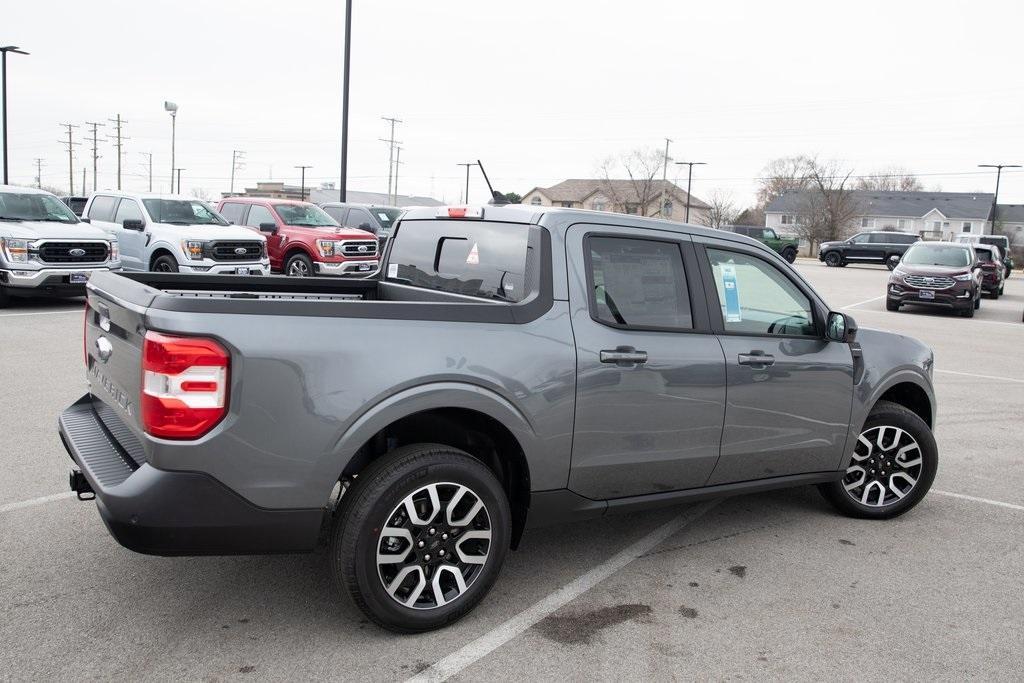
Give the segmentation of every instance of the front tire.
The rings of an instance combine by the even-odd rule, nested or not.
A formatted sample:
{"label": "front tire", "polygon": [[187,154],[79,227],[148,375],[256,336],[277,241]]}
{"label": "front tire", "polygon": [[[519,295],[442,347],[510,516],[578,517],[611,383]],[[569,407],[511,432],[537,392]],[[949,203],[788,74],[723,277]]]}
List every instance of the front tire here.
{"label": "front tire", "polygon": [[885,265],[890,271],[894,270],[899,263],[900,257],[895,254],[890,254],[886,259]]}
{"label": "front tire", "polygon": [[422,632],[449,625],[469,613],[491,589],[498,575],[510,545],[511,513],[502,485],[488,467],[466,453],[444,445],[422,444],[401,447],[369,465],[342,498],[332,534],[330,568],[337,584],[370,620],[389,630],[404,633]]}
{"label": "front tire", "polygon": [[840,267],[843,263],[842,255],[835,251],[832,251],[825,254],[824,260],[827,266],[832,267]]}
{"label": "front tire", "polygon": [[901,306],[900,302],[891,300],[887,298],[886,303],[886,309],[889,311],[899,311]]}
{"label": "front tire", "polygon": [[294,277],[309,277],[313,275],[313,264],[311,259],[303,253],[291,255],[285,264],[284,271],[286,275]]}
{"label": "front tire", "polygon": [[871,411],[861,431],[844,478],[839,481],[819,485],[819,490],[826,499],[842,513],[848,516],[867,519],[888,519],[905,513],[921,501],[932,485],[938,467],[938,451],[934,437],[928,425],[917,415],[901,405],[887,401],[879,401]]}
{"label": "front tire", "polygon": [[155,272],[174,273],[179,272],[178,262],[171,256],[166,254],[163,254],[154,260],[151,270]]}

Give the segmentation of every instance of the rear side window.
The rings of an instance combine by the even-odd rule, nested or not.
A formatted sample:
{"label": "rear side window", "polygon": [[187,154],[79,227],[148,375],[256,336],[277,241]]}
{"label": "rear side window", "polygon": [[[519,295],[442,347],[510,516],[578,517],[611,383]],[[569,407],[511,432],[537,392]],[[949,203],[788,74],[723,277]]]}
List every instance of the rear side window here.
{"label": "rear side window", "polygon": [[387,280],[424,288],[484,298],[520,302],[528,296],[539,255],[539,229],[524,225],[473,221],[438,220],[434,221],[412,221],[402,224],[393,242],[386,275]]}
{"label": "rear side window", "polygon": [[905,244],[912,244],[920,239],[915,235],[898,235],[898,243]]}
{"label": "rear side window", "polygon": [[348,217],[348,227],[355,227],[376,233],[378,229],[377,225],[375,224],[366,210],[362,209],[352,208]]}
{"label": "rear side window", "polygon": [[92,220],[96,220],[108,222],[112,222],[114,218],[114,213],[118,198],[106,196],[96,196],[93,200],[88,213],[88,217]]}
{"label": "rear side window", "polygon": [[681,253],[678,244],[644,239],[609,237],[590,237],[587,242],[591,314],[597,320],[610,326],[641,329],[680,330],[692,329],[692,314]]}
{"label": "rear side window", "polygon": [[235,203],[229,202],[223,204],[219,212],[223,218],[234,224],[241,224],[244,211],[246,205],[241,203]]}

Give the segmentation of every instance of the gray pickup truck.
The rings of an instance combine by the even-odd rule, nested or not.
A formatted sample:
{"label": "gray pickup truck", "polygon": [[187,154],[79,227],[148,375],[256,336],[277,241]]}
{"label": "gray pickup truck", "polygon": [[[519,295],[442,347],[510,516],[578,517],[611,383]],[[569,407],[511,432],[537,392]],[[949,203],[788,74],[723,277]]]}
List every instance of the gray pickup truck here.
{"label": "gray pickup truck", "polygon": [[122,545],[145,554],[178,555],[311,551],[326,536],[333,575],[341,589],[375,622],[398,632],[417,632],[446,625],[470,611],[492,587],[506,556],[526,528],[735,494],[813,483],[843,514],[872,519],[892,518],[919,503],[931,485],[937,466],[931,349],[913,339],[863,328],[829,307],[791,266],[764,245],[735,234],[633,216],[522,206],[410,210],[394,227],[379,281],[152,273],[97,274],[89,281],[85,333],[88,393],[61,414],[58,429],[72,458],[71,487],[82,498],[94,497],[106,526]]}

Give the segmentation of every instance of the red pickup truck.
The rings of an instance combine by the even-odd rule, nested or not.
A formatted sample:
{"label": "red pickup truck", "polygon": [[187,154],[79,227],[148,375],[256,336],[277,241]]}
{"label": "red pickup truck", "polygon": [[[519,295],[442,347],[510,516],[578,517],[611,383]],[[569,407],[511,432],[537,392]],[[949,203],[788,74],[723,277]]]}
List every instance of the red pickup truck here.
{"label": "red pickup truck", "polygon": [[292,200],[235,197],[222,200],[217,207],[218,212],[231,223],[252,228],[266,235],[271,268],[291,276],[370,276],[379,269],[378,241],[373,234],[359,229],[342,227],[324,211],[312,203]]}

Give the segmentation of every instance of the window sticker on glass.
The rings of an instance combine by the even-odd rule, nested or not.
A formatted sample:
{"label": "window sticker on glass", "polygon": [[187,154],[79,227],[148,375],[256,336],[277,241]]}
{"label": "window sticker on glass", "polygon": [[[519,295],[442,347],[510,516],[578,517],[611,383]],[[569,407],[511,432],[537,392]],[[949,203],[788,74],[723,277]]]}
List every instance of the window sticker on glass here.
{"label": "window sticker on glass", "polygon": [[730,263],[723,263],[720,267],[725,299],[726,317],[726,322],[742,322],[742,315],[738,292],[735,265]]}
{"label": "window sticker on glass", "polygon": [[390,218],[386,213],[382,212],[378,212],[378,218],[385,223],[390,222]]}
{"label": "window sticker on glass", "polygon": [[479,251],[477,243],[474,243],[466,259],[466,263],[470,265],[479,265],[480,261]]}
{"label": "window sticker on glass", "polygon": [[397,278],[398,274],[398,264],[389,264],[387,274],[387,278]]}

